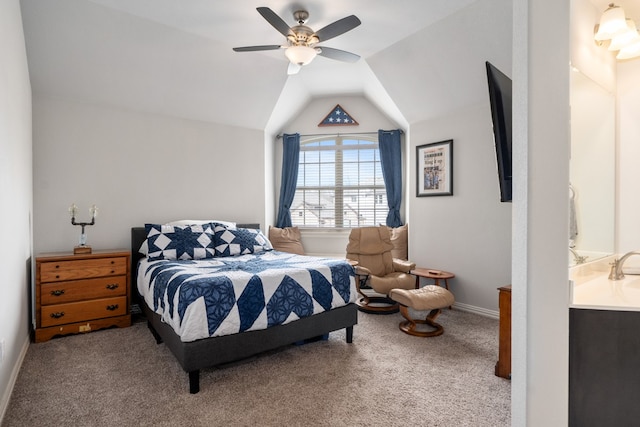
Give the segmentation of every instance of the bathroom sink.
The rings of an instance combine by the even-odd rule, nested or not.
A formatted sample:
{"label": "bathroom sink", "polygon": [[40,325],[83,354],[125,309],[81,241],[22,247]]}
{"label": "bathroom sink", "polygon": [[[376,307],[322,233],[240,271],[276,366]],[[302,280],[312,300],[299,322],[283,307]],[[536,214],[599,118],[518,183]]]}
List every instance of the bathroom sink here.
{"label": "bathroom sink", "polygon": [[624,279],[615,281],[609,280],[607,274],[601,274],[580,283],[574,282],[574,286],[572,292],[572,306],[577,307],[581,306],[597,308],[620,310],[636,310],[640,311],[640,276],[636,275],[626,275]]}
{"label": "bathroom sink", "polygon": [[640,276],[636,275],[634,275],[626,274],[624,279],[617,282],[622,282],[622,286],[626,288],[636,288],[640,289]]}

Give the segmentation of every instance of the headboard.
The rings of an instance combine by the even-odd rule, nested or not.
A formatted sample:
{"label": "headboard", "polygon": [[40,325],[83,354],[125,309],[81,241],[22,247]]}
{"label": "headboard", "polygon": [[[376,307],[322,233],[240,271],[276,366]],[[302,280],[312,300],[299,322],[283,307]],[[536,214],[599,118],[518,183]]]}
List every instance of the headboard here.
{"label": "headboard", "polygon": [[[132,302],[137,303],[139,302],[137,291],[137,266],[139,260],[145,257],[145,255],[140,253],[139,250],[147,236],[145,229],[145,227],[131,227],[131,278]],[[235,225],[239,228],[243,228],[260,229],[260,223],[245,223],[243,224],[239,223]]]}

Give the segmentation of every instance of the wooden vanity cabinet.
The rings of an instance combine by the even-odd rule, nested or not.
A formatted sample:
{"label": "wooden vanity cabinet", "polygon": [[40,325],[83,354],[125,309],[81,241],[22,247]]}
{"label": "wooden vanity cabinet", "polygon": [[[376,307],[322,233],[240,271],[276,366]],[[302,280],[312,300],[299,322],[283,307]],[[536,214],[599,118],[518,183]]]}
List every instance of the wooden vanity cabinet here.
{"label": "wooden vanity cabinet", "polygon": [[570,308],[569,313],[569,427],[632,426],[639,426],[640,414],[640,406],[637,401],[640,394],[640,311]]}
{"label": "wooden vanity cabinet", "polygon": [[64,335],[76,333],[84,333],[113,326],[126,327],[131,325],[130,302],[130,251],[97,251],[91,254],[56,253],[39,255],[36,259],[35,306],[36,324],[34,334],[35,343],[45,341],[57,335]]}

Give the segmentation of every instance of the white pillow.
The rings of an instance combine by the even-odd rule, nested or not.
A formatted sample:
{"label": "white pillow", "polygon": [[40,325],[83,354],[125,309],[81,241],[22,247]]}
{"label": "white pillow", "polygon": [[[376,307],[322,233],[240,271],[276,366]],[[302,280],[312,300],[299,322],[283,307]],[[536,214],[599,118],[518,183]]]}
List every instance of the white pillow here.
{"label": "white pillow", "polygon": [[221,220],[178,220],[172,221],[163,225],[175,226],[196,225],[200,225],[213,222],[221,224],[227,227],[232,229],[236,228],[236,222],[225,221]]}

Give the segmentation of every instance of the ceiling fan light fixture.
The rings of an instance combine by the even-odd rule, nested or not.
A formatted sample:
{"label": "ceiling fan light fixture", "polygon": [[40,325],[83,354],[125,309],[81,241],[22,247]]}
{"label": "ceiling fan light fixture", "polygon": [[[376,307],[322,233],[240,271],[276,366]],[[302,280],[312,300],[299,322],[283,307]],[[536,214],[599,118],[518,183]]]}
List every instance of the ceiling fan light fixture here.
{"label": "ceiling fan light fixture", "polygon": [[327,25],[316,32],[305,25],[309,15],[307,11],[301,9],[293,13],[298,25],[291,27],[280,17],[268,7],[258,7],[257,10],[263,18],[287,39],[287,45],[262,45],[256,46],[234,47],[233,50],[237,52],[246,52],[285,49],[285,55],[289,61],[288,74],[290,75],[298,73],[301,67],[310,63],[318,55],[331,59],[346,62],[355,62],[360,59],[359,55],[337,49],[316,46],[317,43],[324,42],[352,30],[362,23],[355,15],[351,15]]}
{"label": "ceiling fan light fixture", "polygon": [[290,46],[285,50],[285,55],[289,60],[292,63],[300,65],[306,65],[310,63],[316,56],[317,52],[314,48],[306,46]]}

